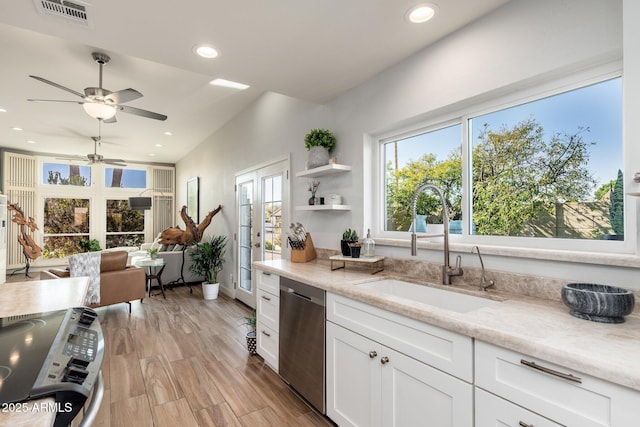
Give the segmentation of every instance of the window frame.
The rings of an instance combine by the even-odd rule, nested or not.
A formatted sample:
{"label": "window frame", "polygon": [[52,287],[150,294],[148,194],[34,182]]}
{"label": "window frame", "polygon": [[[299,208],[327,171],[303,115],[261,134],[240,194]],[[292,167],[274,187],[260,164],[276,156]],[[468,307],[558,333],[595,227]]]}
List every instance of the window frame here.
{"label": "window frame", "polygon": [[[365,229],[369,223],[379,245],[408,246],[411,233],[384,230],[385,208],[384,143],[440,129],[455,124],[461,124],[462,158],[462,197],[463,227],[462,234],[450,235],[450,244],[463,250],[474,245],[511,249],[524,249],[520,251],[512,251],[508,254],[524,257],[557,259],[554,254],[558,251],[593,254],[625,254],[635,255],[637,251],[636,232],[636,203],[627,196],[624,201],[625,221],[625,241],[550,238],[470,235],[469,230],[471,222],[471,203],[472,167],[470,159],[471,142],[468,130],[470,118],[516,106],[616,78],[624,78],[621,61],[616,61],[601,66],[567,73],[563,75],[536,79],[516,86],[513,90],[504,88],[417,117],[402,126],[391,126],[383,132],[365,135],[365,147],[369,147],[371,155],[370,170],[365,166],[365,177],[370,173],[373,188],[372,197],[365,201],[365,206],[370,206],[372,215],[365,214]],[[622,169],[625,174],[625,187],[633,174],[629,167],[627,142],[624,138],[624,107],[623,103],[622,144],[623,154]],[[442,239],[420,239],[419,244],[424,247],[440,247]],[[428,234],[442,232],[434,226]],[[589,242],[589,247],[585,249],[585,242]]]}

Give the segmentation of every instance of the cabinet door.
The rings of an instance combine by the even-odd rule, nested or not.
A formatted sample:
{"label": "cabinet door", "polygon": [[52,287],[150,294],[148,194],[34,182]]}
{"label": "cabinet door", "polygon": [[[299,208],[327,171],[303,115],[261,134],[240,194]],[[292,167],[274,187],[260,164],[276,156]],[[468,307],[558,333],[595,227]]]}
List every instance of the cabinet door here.
{"label": "cabinet door", "polygon": [[326,357],[327,415],[336,423],[342,427],[353,426],[370,427],[381,426],[380,401],[380,345],[368,339],[327,321],[326,326]]}
{"label": "cabinet door", "polygon": [[381,366],[382,388],[382,422],[384,426],[410,427],[419,426],[473,427],[473,414],[472,385],[409,357],[388,348],[383,348],[379,362]]}
{"label": "cabinet door", "polygon": [[527,410],[503,399],[476,387],[475,392],[475,408],[476,426],[487,427],[493,426],[498,427],[560,427],[560,425]]}
{"label": "cabinet door", "polygon": [[257,319],[266,326],[279,333],[279,297],[271,294],[259,288],[257,289],[256,311]]}
{"label": "cabinet door", "polygon": [[279,345],[279,334],[263,324],[258,319],[256,327],[257,349],[258,354],[263,357],[264,361],[273,369],[278,373]]}

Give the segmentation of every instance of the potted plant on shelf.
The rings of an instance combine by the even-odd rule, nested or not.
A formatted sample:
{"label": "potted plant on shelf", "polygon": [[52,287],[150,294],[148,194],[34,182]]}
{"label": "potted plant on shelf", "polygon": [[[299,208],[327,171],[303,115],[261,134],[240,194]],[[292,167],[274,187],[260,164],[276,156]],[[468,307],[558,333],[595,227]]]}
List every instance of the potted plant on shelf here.
{"label": "potted plant on shelf", "polygon": [[326,165],[329,163],[330,153],[335,147],[336,143],[336,139],[332,132],[326,129],[312,129],[305,137],[305,146],[309,152],[307,165],[310,169]]}
{"label": "potted plant on shelf", "polygon": [[352,258],[360,258],[361,248],[362,244],[361,243],[356,241],[357,242],[353,242],[349,243],[349,246]]}
{"label": "potted plant on shelf", "polygon": [[246,335],[247,347],[248,350],[251,355],[257,354],[256,331],[256,312],[257,311],[253,310],[250,316],[243,317],[245,321],[243,324],[247,327],[248,331]]}
{"label": "potted plant on shelf", "polygon": [[190,268],[191,272],[197,275],[206,278],[202,285],[204,299],[216,299],[219,291],[219,283],[217,277],[218,273],[223,269],[226,244],[226,236],[219,235],[211,237],[208,241],[202,241],[194,245],[190,253],[192,262]]}
{"label": "potted plant on shelf", "polygon": [[359,237],[355,229],[351,229],[349,228],[343,232],[341,243],[341,251],[343,256],[351,256],[351,249],[349,245],[351,243],[358,242]]}

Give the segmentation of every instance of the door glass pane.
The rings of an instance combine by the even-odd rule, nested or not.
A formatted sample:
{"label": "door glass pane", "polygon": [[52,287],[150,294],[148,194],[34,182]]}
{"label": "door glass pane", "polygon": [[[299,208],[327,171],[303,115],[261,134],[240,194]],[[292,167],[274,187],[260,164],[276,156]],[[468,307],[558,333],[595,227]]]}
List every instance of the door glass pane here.
{"label": "door glass pane", "polygon": [[253,182],[239,184],[239,198],[238,202],[239,210],[239,228],[238,232],[239,236],[238,252],[239,260],[239,288],[248,292],[252,291],[251,271],[251,235],[252,231],[251,214],[253,202],[252,198],[253,192]]}
{"label": "door glass pane", "polygon": [[272,260],[281,258],[282,232],[282,202],[281,198],[282,192],[282,175],[275,175],[263,179],[263,209],[262,216],[264,219],[264,233],[263,260]]}

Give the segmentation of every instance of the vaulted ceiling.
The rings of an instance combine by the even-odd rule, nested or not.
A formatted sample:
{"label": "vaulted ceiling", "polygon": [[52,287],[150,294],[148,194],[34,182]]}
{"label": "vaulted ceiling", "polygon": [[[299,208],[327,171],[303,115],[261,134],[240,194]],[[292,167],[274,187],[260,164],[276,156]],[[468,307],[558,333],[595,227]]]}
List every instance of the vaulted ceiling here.
{"label": "vaulted ceiling", "polygon": [[[40,0],[0,1],[0,110],[0,146],[13,149],[64,155],[83,155],[93,152],[92,136],[98,135],[98,121],[88,116],[78,103],[28,103],[27,98],[81,101],[71,93],[28,77],[33,74],[82,93],[86,87],[98,86],[98,66],[91,57],[92,52],[106,53],[112,59],[104,66],[103,87],[114,91],[133,87],[145,96],[125,105],[168,115],[166,122],[118,112],[116,123],[102,125],[103,144],[97,150],[106,157],[142,162],[174,163],[240,112],[266,90],[313,102],[324,103],[507,2],[503,0],[435,0],[437,11],[436,17],[426,24],[410,24],[404,16],[416,2],[412,0],[290,0],[250,1],[196,0],[188,2],[112,0],[88,3],[88,25],[57,16],[41,13],[36,5]],[[213,45],[220,53],[216,59],[203,59],[194,54],[193,47],[202,43]],[[208,83],[217,77],[251,85],[247,90],[216,87]]]}

